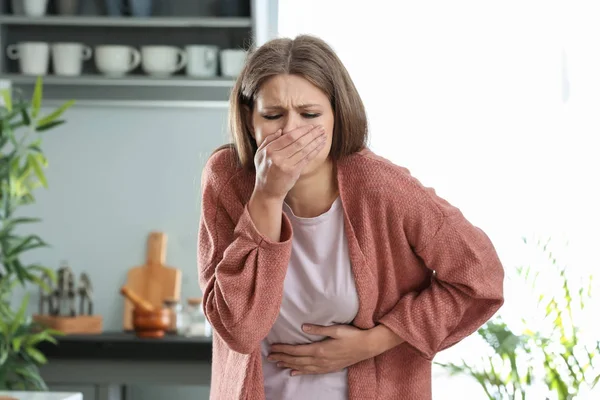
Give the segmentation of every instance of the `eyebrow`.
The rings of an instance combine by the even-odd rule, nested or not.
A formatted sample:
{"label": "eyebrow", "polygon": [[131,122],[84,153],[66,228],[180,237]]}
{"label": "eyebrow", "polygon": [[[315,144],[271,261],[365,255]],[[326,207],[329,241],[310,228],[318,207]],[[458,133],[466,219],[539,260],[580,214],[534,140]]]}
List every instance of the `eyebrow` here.
{"label": "eyebrow", "polygon": [[[320,107],[320,105],[315,103],[310,103],[308,104],[301,104],[295,107],[297,109],[304,109],[316,107]],[[280,105],[271,105],[263,107],[263,109],[268,110],[279,110],[284,109],[286,108]]]}

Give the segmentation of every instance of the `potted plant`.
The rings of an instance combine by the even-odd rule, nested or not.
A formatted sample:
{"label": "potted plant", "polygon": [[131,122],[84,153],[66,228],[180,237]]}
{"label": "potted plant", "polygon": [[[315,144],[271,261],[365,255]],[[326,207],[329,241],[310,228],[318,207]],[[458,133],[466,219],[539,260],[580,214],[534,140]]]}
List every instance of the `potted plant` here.
{"label": "potted plant", "polygon": [[74,101],[68,101],[48,115],[40,116],[42,97],[42,78],[37,78],[31,101],[15,100],[8,89],[1,92],[4,105],[0,107],[0,326],[0,390],[48,390],[39,373],[38,366],[46,362],[46,358],[37,348],[38,344],[44,341],[57,343],[54,337],[58,332],[47,329],[33,322],[27,314],[28,295],[25,296],[19,306],[15,309],[12,304],[13,289],[18,285],[26,287],[29,283],[48,291],[46,282],[55,280],[53,271],[40,264],[25,265],[21,260],[21,256],[27,252],[48,245],[36,234],[24,234],[31,223],[38,222],[38,219],[23,216],[23,207],[36,201],[33,195],[34,190],[40,187],[48,187],[43,169],[48,165],[41,148],[41,138],[44,133],[64,123],[61,117]]}
{"label": "potted plant", "polygon": [[[510,326],[500,314],[478,330],[478,335],[486,343],[489,350],[478,362],[467,362],[437,363],[453,374],[465,374],[475,378],[490,400],[504,399],[517,400],[550,398],[560,400],[576,399],[577,395],[593,389],[600,380],[600,341],[581,328],[583,321],[590,312],[586,307],[592,295],[592,276],[577,276],[565,266],[559,263],[549,240],[534,240],[536,253],[542,257],[536,264],[517,268],[516,277],[522,285],[522,292],[532,294],[532,315],[522,319],[520,323]],[[528,308],[523,303],[523,313]],[[545,282],[546,286],[540,286],[541,281]]]}

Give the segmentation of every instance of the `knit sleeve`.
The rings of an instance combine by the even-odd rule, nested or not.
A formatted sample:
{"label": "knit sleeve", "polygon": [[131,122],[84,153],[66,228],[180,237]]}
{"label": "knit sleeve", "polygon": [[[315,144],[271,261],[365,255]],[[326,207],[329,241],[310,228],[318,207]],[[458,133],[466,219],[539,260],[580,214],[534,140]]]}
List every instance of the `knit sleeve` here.
{"label": "knit sleeve", "polygon": [[203,304],[205,315],[215,331],[233,351],[248,354],[258,348],[262,339],[267,336],[278,315],[283,293],[283,284],[291,251],[292,227],[284,213],[280,242],[273,242],[258,231],[249,214],[247,206],[243,206],[243,212],[238,221],[231,221],[226,210],[231,200],[223,199],[221,193],[229,182],[223,178],[217,162],[210,160],[203,172],[201,214],[198,241],[198,265],[200,286],[203,292]]}
{"label": "knit sleeve", "polygon": [[490,318],[503,304],[503,287],[504,273],[503,268],[492,243],[486,234],[467,220],[459,210],[434,194],[433,190],[428,190],[425,200],[418,201],[409,224],[405,229],[407,237],[416,255],[421,258],[425,266],[433,271],[431,283],[426,289],[418,292],[410,292],[402,297],[391,311],[379,321],[415,348],[427,359],[433,359],[436,353],[453,345],[474,332]]}

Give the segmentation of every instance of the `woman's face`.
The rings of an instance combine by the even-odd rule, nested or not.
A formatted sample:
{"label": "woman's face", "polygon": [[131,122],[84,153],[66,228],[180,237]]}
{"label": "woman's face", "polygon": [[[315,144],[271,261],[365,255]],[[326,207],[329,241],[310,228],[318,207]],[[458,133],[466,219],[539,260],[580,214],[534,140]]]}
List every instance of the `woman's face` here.
{"label": "woman's face", "polygon": [[268,136],[282,129],[284,135],[297,128],[305,125],[324,126],[327,137],[325,145],[317,156],[305,168],[302,175],[306,175],[318,169],[328,157],[331,147],[334,124],[334,117],[332,108],[326,94],[307,80],[299,76],[286,74],[272,77],[261,86],[256,96],[254,109],[252,110],[251,123],[254,137],[259,147]]}

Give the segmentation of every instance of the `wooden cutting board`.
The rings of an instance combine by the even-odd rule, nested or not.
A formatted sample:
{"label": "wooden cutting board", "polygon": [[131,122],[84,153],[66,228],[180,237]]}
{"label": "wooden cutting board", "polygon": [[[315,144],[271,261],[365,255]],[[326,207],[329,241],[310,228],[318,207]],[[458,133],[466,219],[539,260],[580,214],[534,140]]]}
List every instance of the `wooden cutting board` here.
{"label": "wooden cutting board", "polygon": [[[159,308],[163,306],[163,301],[167,298],[180,299],[181,291],[181,271],[176,268],[165,266],[167,237],[163,232],[151,232],[148,237],[147,244],[147,251],[146,264],[130,269],[127,275],[127,281],[126,286],[156,307]],[[132,321],[132,316],[133,304],[127,299],[125,299],[123,321],[123,326],[124,330],[133,330]]]}

